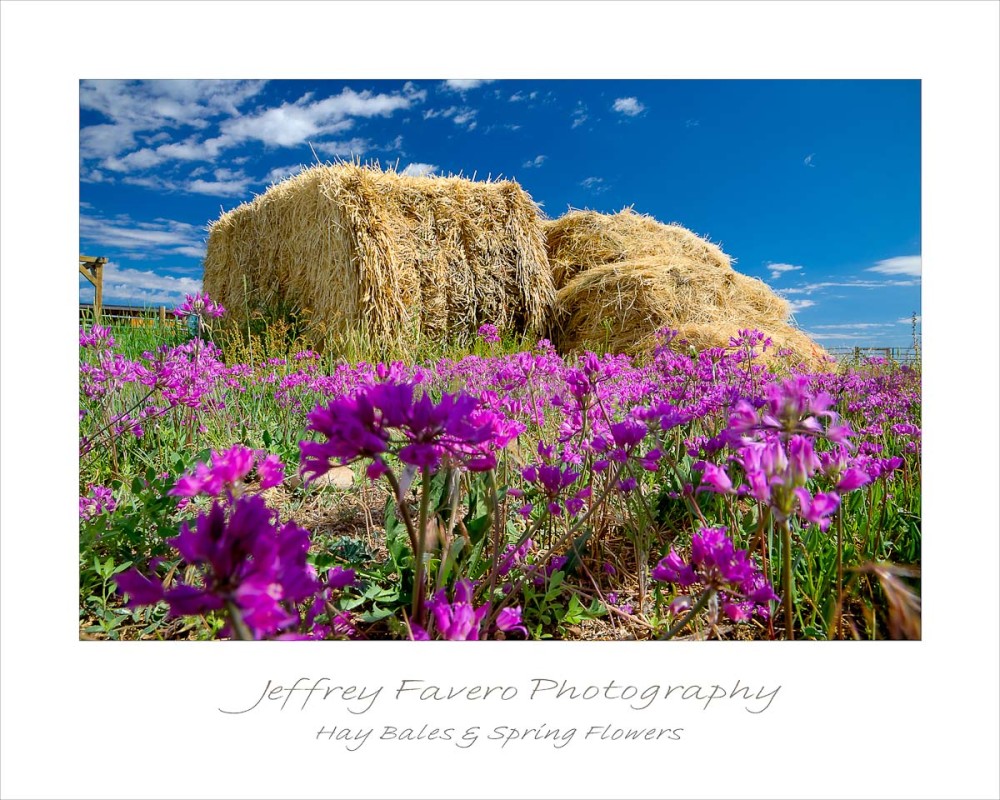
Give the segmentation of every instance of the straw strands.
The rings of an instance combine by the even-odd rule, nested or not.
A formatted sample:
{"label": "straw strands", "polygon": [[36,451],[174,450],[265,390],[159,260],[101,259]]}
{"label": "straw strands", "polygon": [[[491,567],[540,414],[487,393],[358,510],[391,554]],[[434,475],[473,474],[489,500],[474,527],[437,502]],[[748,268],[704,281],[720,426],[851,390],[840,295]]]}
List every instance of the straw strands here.
{"label": "straw strands", "polygon": [[791,351],[792,359],[816,370],[828,366],[826,352],[788,323],[789,305],[763,282],[734,271],[722,249],[680,226],[663,224],[628,210],[607,216],[591,211],[573,211],[559,219],[546,223],[549,256],[558,290],[548,333],[556,347],[565,353],[596,349],[632,354],[649,353],[657,343],[656,332],[665,327],[679,332],[675,347],[683,340],[698,350],[714,347],[726,347],[741,329],[755,328],[770,337],[775,345],[764,357],[774,358],[779,348]]}
{"label": "straw strands", "polygon": [[647,215],[641,215],[628,208],[610,215],[588,210],[573,210],[559,218],[544,222],[549,257],[556,289],[560,289],[581,271],[602,265],[654,256],[681,256],[690,261],[701,263],[711,268],[730,269],[730,259],[719,247],[679,225],[666,225]]}
{"label": "straw strands", "polygon": [[482,323],[493,323],[501,333],[539,333],[547,320],[554,293],[537,206],[518,184],[510,181],[476,182],[457,177],[414,177],[348,162],[311,167],[222,216],[210,226],[204,274],[204,289],[230,310],[236,324],[259,311],[267,316],[298,312],[309,321],[309,332],[317,346],[360,335],[375,343],[407,347],[421,337],[437,341],[467,341]]}

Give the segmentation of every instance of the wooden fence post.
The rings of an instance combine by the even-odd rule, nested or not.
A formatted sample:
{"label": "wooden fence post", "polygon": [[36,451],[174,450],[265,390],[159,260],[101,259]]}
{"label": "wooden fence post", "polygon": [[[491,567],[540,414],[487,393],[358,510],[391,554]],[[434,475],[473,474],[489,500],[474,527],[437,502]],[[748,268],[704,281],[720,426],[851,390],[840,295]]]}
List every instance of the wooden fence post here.
{"label": "wooden fence post", "polygon": [[159,317],[161,326],[166,326],[166,311],[165,306],[159,306]]}
{"label": "wooden fence post", "polygon": [[94,311],[94,324],[98,324],[101,320],[103,299],[103,269],[108,259],[104,257],[94,257],[79,255],[79,271],[95,288]]}

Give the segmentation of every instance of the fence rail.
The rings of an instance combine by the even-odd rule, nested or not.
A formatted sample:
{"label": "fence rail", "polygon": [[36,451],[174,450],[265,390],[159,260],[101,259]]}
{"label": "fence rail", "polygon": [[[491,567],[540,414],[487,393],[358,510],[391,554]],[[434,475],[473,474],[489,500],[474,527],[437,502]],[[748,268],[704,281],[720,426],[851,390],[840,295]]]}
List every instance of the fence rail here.
{"label": "fence rail", "polygon": [[911,365],[917,362],[919,358],[918,352],[912,347],[887,347],[867,346],[865,347],[829,347],[825,348],[837,361],[842,362],[858,361],[873,357],[880,357],[901,364]]}
{"label": "fence rail", "polygon": [[[148,307],[113,305],[104,305],[100,307],[101,324],[129,324],[133,327],[142,327],[153,326],[157,324],[175,327],[185,327],[186,320],[176,317],[163,306],[157,307]],[[80,303],[79,308],[79,317],[81,322],[94,320],[94,304]]]}

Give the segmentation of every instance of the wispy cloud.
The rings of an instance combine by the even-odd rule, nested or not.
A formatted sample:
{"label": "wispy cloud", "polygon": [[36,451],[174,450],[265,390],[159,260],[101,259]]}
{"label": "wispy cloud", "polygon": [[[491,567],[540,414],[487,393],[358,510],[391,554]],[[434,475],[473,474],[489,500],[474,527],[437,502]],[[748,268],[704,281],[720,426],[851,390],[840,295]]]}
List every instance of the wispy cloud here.
{"label": "wispy cloud", "polygon": [[818,333],[810,331],[805,332],[812,338],[818,341],[844,341],[857,340],[861,334],[855,333]]}
{"label": "wispy cloud", "polygon": [[696,119],[687,119],[685,122],[685,127],[687,128],[700,127],[700,120]]}
{"label": "wispy cloud", "polygon": [[844,323],[834,324],[812,325],[811,328],[815,330],[864,330],[888,327],[894,327],[896,323],[884,323],[862,322],[860,323]]}
{"label": "wispy cloud", "polygon": [[596,194],[604,192],[608,188],[603,178],[594,176],[590,176],[581,181],[580,185],[586,189]]}
{"label": "wispy cloud", "polygon": [[816,306],[816,302],[808,299],[796,300],[789,301],[789,309],[791,313],[796,313],[805,309]]}
{"label": "wispy cloud", "polygon": [[882,281],[866,280],[852,280],[850,281],[829,281],[807,284],[796,287],[783,288],[779,291],[782,295],[803,294],[810,295],[825,289],[832,288],[880,289],[888,287],[902,287],[919,285],[919,280],[886,280]]}
{"label": "wispy cloud", "polygon": [[807,156],[803,159],[803,164],[808,167],[815,167],[813,160],[816,153],[812,153]]}
{"label": "wispy cloud", "polygon": [[872,267],[868,268],[867,271],[890,275],[904,275],[917,277],[921,277],[921,256],[917,255],[904,256],[885,259],[878,262]]}
{"label": "wispy cloud", "polygon": [[478,88],[483,85],[494,82],[491,79],[454,79],[446,80],[441,86],[446,90],[456,92],[463,92]]}
{"label": "wispy cloud", "polygon": [[547,155],[539,155],[532,159],[527,161],[522,164],[522,167],[527,168],[537,168],[542,166],[547,159]]}
{"label": "wispy cloud", "polygon": [[[909,325],[914,322],[914,317],[904,317],[897,320],[897,324],[904,324]],[[917,314],[915,320],[918,325],[922,322],[922,315]]]}
{"label": "wispy cloud", "polygon": [[635,97],[626,97],[622,98],[617,98],[614,102],[612,107],[614,111],[630,116],[636,116],[642,113],[646,107]]}
{"label": "wispy cloud", "polygon": [[783,263],[769,263],[765,266],[770,270],[770,278],[773,280],[780,278],[785,273],[796,271],[800,271],[804,268],[800,266]]}
{"label": "wispy cloud", "polygon": [[469,131],[474,130],[477,124],[476,120],[477,110],[470,107],[451,106],[444,109],[428,109],[424,111],[423,116],[425,120],[439,117],[452,120],[457,125],[466,127]]}
{"label": "wispy cloud", "polygon": [[89,245],[89,249],[108,249],[148,257],[160,257],[181,255],[193,257],[203,257],[205,230],[192,224],[165,219],[158,219],[151,221],[134,221],[127,215],[120,215],[109,219],[98,216],[80,216],[80,241]]}
{"label": "wispy cloud", "polygon": [[588,120],[588,107],[583,103],[579,101],[577,106],[571,114],[571,128],[575,128],[583,124]]}
{"label": "wispy cloud", "polygon": [[416,162],[412,162],[407,165],[401,174],[407,176],[427,176],[432,175],[438,172],[439,166],[435,164]]}
{"label": "wispy cloud", "polygon": [[[90,81],[81,84],[81,109],[97,111],[113,121],[84,127],[80,133],[83,180],[96,182],[105,176],[94,168],[96,159],[101,169],[115,173],[142,173],[170,161],[196,161],[217,162],[224,151],[255,140],[269,147],[294,147],[309,141],[318,142],[317,147],[334,151],[345,142],[323,139],[351,129],[359,118],[386,117],[426,100],[426,92],[409,83],[392,93],[357,92],[346,86],[339,94],[317,99],[311,92],[291,102],[241,115],[239,107],[262,91],[264,81]],[[194,189],[181,185],[183,190],[198,191],[206,187],[194,183]],[[209,127],[219,125],[216,135],[205,135]]]}
{"label": "wispy cloud", "polygon": [[202,179],[197,179],[186,184],[185,188],[187,192],[217,197],[237,197],[245,195],[251,182],[250,177],[240,179],[206,181]]}
{"label": "wispy cloud", "polygon": [[98,112],[109,121],[82,128],[80,134],[81,156],[86,159],[100,159],[117,155],[136,146],[138,134],[147,134],[147,144],[158,138],[157,133],[183,128],[206,129],[212,120],[228,116],[239,116],[239,107],[263,91],[266,81],[226,80],[95,80],[80,82],[80,107],[85,110]]}
{"label": "wispy cloud", "polygon": [[355,137],[347,140],[332,140],[320,142],[316,142],[312,144],[316,151],[325,155],[336,156],[362,156],[373,148],[372,142],[364,138]]}
{"label": "wispy cloud", "polygon": [[294,165],[280,166],[271,169],[263,179],[265,183],[270,184],[282,181],[297,174],[305,168],[303,164],[296,164]]}

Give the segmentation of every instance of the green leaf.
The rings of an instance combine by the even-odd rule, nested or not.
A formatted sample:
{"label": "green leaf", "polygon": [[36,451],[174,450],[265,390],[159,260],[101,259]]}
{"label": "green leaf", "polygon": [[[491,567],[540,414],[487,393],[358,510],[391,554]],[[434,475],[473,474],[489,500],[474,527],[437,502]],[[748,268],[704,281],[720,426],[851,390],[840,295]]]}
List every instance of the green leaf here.
{"label": "green leaf", "polygon": [[488,489],[485,480],[482,476],[478,476],[471,483],[468,501],[469,509],[463,521],[471,539],[474,543],[478,543],[489,529],[492,515],[488,498]]}

